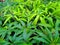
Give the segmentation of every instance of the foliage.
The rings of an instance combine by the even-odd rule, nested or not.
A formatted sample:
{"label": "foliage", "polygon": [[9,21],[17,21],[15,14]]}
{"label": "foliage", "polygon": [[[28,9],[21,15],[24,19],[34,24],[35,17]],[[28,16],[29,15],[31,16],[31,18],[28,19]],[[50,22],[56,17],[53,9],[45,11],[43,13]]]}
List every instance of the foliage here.
{"label": "foliage", "polygon": [[5,0],[5,2],[0,2],[0,45],[60,45],[60,1],[58,0]]}

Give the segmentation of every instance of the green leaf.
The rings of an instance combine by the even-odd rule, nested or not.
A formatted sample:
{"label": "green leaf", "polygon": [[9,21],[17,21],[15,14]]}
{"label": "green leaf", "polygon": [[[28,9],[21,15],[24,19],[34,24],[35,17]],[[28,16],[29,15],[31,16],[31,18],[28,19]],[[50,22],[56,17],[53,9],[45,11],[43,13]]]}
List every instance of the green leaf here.
{"label": "green leaf", "polygon": [[29,20],[30,22],[33,18],[34,16],[35,18],[36,14],[33,14],[29,16]]}
{"label": "green leaf", "polygon": [[38,21],[39,17],[39,16],[38,14],[33,22],[34,25],[36,25]]}
{"label": "green leaf", "polygon": [[3,26],[10,20],[12,16],[11,15],[10,13],[8,17],[6,20],[5,19]]}
{"label": "green leaf", "polygon": [[41,42],[41,41],[45,43],[49,43],[43,38],[35,37],[32,38],[39,42]]}

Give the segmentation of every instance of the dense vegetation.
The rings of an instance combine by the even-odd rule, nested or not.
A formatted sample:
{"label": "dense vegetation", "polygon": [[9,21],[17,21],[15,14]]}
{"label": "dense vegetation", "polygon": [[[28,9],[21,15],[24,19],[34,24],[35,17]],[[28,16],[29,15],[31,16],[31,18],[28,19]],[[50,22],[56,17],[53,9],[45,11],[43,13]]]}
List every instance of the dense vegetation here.
{"label": "dense vegetation", "polygon": [[0,2],[0,45],[60,45],[60,1],[58,0],[5,0],[5,2]]}

